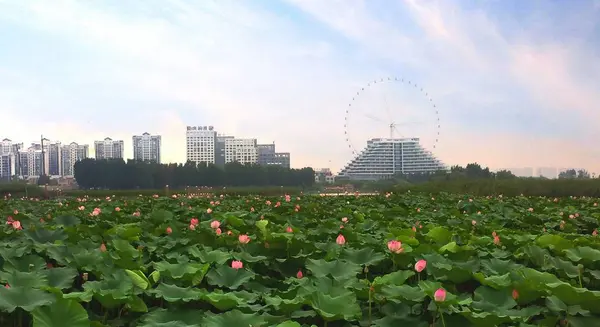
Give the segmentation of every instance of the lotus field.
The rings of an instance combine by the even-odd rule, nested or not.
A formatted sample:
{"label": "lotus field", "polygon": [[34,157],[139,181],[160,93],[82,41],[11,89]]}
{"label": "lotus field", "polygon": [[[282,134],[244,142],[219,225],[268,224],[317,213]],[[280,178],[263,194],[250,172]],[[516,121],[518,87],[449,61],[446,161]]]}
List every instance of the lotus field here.
{"label": "lotus field", "polygon": [[44,201],[6,198],[0,202],[0,213],[6,221],[0,235],[0,326],[48,327],[119,326],[219,327],[370,326],[388,327],[405,326],[600,326],[600,240],[597,235],[600,211],[594,198],[475,197],[460,195],[417,195],[408,193],[400,195],[322,197],[318,196],[245,197],[179,194],[167,197],[71,198]]}

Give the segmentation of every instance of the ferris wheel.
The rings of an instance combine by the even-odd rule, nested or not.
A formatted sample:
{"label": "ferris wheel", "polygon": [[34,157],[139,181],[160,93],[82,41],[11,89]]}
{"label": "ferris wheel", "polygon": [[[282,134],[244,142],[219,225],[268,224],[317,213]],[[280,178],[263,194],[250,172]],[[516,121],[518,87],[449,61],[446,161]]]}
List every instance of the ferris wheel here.
{"label": "ferris wheel", "polygon": [[357,91],[352,98],[348,105],[345,113],[344,130],[346,142],[353,156],[357,156],[366,145],[366,140],[377,138],[418,138],[421,145],[428,151],[435,151],[440,138],[440,130],[441,126],[438,108],[430,94],[421,86],[412,81],[397,77],[388,77],[371,81]]}

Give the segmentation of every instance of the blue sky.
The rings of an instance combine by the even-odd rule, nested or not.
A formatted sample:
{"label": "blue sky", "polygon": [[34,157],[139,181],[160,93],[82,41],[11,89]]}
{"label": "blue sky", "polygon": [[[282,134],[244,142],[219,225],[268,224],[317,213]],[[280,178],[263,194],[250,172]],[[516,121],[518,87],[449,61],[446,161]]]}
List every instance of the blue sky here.
{"label": "blue sky", "polygon": [[276,143],[278,150],[292,152],[292,166],[330,167],[337,170],[353,157],[345,138],[344,115],[354,95],[374,79],[397,77],[412,81],[429,94],[439,111],[437,117],[424,94],[398,82],[368,87],[354,103],[347,135],[358,151],[370,137],[387,137],[389,128],[365,115],[384,117],[390,112],[390,120],[400,124],[403,118],[414,116],[426,125],[407,126],[401,135],[421,137],[425,146],[431,147],[436,134],[434,119],[440,118],[440,136],[434,152],[449,165],[476,161],[494,168],[535,166],[583,167],[600,173],[600,129],[596,128],[600,117],[600,2],[590,0],[554,1],[304,0],[221,0],[35,1],[0,0],[0,136],[30,144],[42,133],[53,141],[89,143],[107,136],[126,141],[126,155],[131,156],[131,135],[147,132],[163,135],[164,160],[182,162],[185,158],[185,125],[214,125],[219,132]]}

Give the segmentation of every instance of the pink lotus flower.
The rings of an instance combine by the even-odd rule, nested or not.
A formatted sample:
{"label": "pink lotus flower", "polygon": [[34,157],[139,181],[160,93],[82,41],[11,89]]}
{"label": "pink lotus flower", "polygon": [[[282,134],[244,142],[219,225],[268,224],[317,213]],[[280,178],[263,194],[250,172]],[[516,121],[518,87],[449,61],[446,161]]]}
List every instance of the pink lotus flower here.
{"label": "pink lotus flower", "polygon": [[287,226],[286,231],[288,233],[293,233],[293,229],[289,226]]}
{"label": "pink lotus flower", "polygon": [[472,220],[472,222],[471,220],[472,226],[476,226],[477,222],[478,221]]}
{"label": "pink lotus flower", "polygon": [[107,250],[106,246],[103,242],[100,247],[100,251],[102,252],[106,252]]}
{"label": "pink lotus flower", "polygon": [[512,293],[512,297],[515,301],[516,300],[519,298],[519,292],[515,289],[513,289]]}
{"label": "pink lotus flower", "polygon": [[500,244],[500,240],[499,236],[495,236],[493,240],[493,241],[495,245],[499,245]]}
{"label": "pink lotus flower", "polygon": [[199,220],[197,218],[193,218],[190,220],[190,224],[193,225],[197,225],[199,224]]}
{"label": "pink lotus flower", "polygon": [[196,229],[196,225],[192,224],[190,224],[189,227],[190,230],[195,230]]}
{"label": "pink lotus flower", "polygon": [[394,240],[392,240],[387,243],[387,245],[388,249],[393,253],[394,253],[398,254],[403,252],[405,250],[402,248],[402,244],[400,241]]}
{"label": "pink lotus flower", "polygon": [[299,279],[303,278],[303,274],[301,270],[299,270],[296,275],[297,278]]}
{"label": "pink lotus flower", "polygon": [[592,233],[592,236],[597,236],[598,234],[598,233],[597,229],[594,229]]}
{"label": "pink lotus flower", "polygon": [[239,235],[238,239],[241,244],[248,244],[250,241],[251,240],[249,236],[245,234],[241,234],[243,235]]}
{"label": "pink lotus flower", "polygon": [[210,228],[216,229],[220,227],[220,222],[216,220],[213,220],[210,225],[212,227]]}
{"label": "pink lotus flower", "polygon": [[423,271],[426,267],[427,263],[425,260],[419,260],[415,265],[415,270],[419,273]]}
{"label": "pink lotus flower", "polygon": [[120,212],[121,211],[120,207],[117,207],[114,209],[116,212]]}
{"label": "pink lotus flower", "polygon": [[221,235],[222,232],[220,228],[217,228],[215,231],[216,235]]}
{"label": "pink lotus flower", "polygon": [[18,215],[19,213],[19,211],[18,210],[14,210],[13,214],[14,212],[14,215]]}
{"label": "pink lotus flower", "polygon": [[434,294],[434,300],[437,302],[444,302],[446,298],[447,293],[446,292],[443,288],[438,288]]}
{"label": "pink lotus flower", "polygon": [[232,260],[231,266],[232,268],[237,270],[238,269],[244,268],[243,267],[243,263],[241,261],[235,260],[233,262]]}
{"label": "pink lotus flower", "polygon": [[167,227],[166,229],[166,233],[169,234],[173,233],[172,232],[172,228],[171,227]]}
{"label": "pink lotus flower", "polygon": [[21,224],[19,220],[17,220],[13,222],[12,225],[14,229],[21,230],[22,228]]}
{"label": "pink lotus flower", "polygon": [[341,234],[340,233],[336,239],[336,243],[339,245],[344,245],[346,242],[345,237]]}
{"label": "pink lotus flower", "polygon": [[209,208],[206,210],[207,214],[211,214],[212,213],[212,209],[210,208]]}
{"label": "pink lotus flower", "polygon": [[5,284],[5,288],[8,289],[10,288],[10,286],[7,282],[7,284]]}
{"label": "pink lotus flower", "polygon": [[135,211],[132,215],[136,217],[139,217],[141,215],[140,211]]}
{"label": "pink lotus flower", "polygon": [[348,222],[348,218],[347,217],[344,217],[340,220],[344,223],[347,223]]}

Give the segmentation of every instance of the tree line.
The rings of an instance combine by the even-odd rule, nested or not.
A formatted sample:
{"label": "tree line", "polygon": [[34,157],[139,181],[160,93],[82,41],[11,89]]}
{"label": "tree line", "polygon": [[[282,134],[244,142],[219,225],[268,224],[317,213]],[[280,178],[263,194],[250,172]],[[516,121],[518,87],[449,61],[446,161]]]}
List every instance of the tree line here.
{"label": "tree line", "polygon": [[313,168],[291,169],[274,166],[263,166],[254,164],[244,165],[237,162],[228,163],[222,168],[212,164],[188,162],[184,164],[162,164],[132,160],[114,159],[85,159],[76,163],[74,167],[74,176],[80,188],[89,189],[161,189],[167,186],[172,189],[183,189],[187,187],[266,186],[293,186],[308,187],[314,183],[314,172]]}

